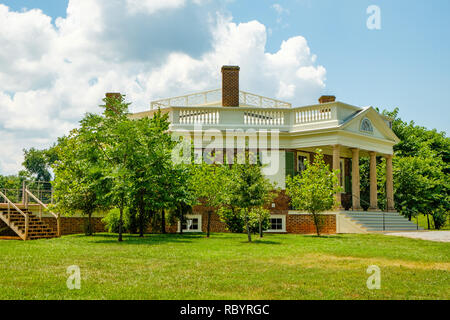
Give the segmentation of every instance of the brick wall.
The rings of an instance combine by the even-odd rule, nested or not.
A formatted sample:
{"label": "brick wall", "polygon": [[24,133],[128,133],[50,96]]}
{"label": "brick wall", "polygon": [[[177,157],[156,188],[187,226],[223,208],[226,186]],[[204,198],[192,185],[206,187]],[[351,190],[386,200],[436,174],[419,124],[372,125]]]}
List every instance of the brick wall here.
{"label": "brick wall", "polygon": [[[77,234],[84,233],[84,227],[86,218],[82,217],[61,217],[61,235]],[[94,228],[94,232],[105,232],[105,224],[101,221],[102,217],[92,217],[92,223]],[[48,225],[56,231],[57,230],[56,219],[52,217],[43,217],[43,222]]]}
{"label": "brick wall", "polygon": [[[305,234],[312,234],[316,233],[316,229],[314,223],[312,215],[300,214],[294,215],[288,215],[286,221],[286,230],[288,233]],[[336,234],[336,215],[325,215],[325,222],[323,227],[320,233],[327,234]]]}

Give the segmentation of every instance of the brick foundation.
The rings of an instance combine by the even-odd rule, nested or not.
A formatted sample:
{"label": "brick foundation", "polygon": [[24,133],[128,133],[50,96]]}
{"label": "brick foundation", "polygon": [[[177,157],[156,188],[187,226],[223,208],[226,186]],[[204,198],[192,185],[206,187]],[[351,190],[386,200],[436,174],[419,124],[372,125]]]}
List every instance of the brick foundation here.
{"label": "brick foundation", "polygon": [[[288,233],[301,234],[316,234],[316,229],[314,223],[313,216],[304,214],[288,215],[286,221],[286,230]],[[336,215],[325,215],[325,222],[322,228],[321,233],[326,234],[336,234]]]}
{"label": "brick foundation", "polygon": [[[286,232],[297,234],[312,234],[316,233],[312,215],[304,214],[288,214],[289,210],[289,197],[282,190],[273,201],[274,207],[270,204],[267,208],[271,214],[278,215],[286,215]],[[86,218],[82,217],[61,217],[61,231],[62,235],[75,234],[80,234],[84,233],[84,227]],[[323,234],[332,234],[336,233],[336,216],[329,213],[326,217],[325,224],[322,231]],[[211,214],[211,232],[228,232],[226,224],[222,222],[217,214]],[[202,231],[206,233],[207,227],[208,208],[201,206],[194,206],[192,214],[195,215],[201,214],[202,218]],[[92,221],[94,228],[94,232],[105,232],[105,224],[101,221],[102,217],[93,217]],[[178,230],[178,223],[170,225],[166,219],[166,233],[176,233]],[[45,222],[56,231],[56,219],[51,217],[42,217]],[[152,230],[150,226],[146,231],[157,233],[161,230]]]}

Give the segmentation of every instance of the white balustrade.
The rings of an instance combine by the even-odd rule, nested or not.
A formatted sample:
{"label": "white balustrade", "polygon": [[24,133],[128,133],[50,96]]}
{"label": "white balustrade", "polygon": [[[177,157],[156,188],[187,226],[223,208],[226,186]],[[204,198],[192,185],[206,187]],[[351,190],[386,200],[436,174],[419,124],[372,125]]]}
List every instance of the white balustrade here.
{"label": "white balustrade", "polygon": [[182,124],[219,124],[220,114],[219,110],[212,110],[190,109],[180,109],[179,112],[179,123]]}
{"label": "white balustrade", "polygon": [[303,108],[295,111],[295,124],[299,124],[313,122],[323,121],[332,119],[331,107],[327,106],[325,107],[319,107]]}
{"label": "white balustrade", "polygon": [[256,125],[275,126],[284,125],[284,120],[285,116],[284,112],[276,111],[268,111],[253,110],[249,111],[244,111],[244,124],[249,125]]}

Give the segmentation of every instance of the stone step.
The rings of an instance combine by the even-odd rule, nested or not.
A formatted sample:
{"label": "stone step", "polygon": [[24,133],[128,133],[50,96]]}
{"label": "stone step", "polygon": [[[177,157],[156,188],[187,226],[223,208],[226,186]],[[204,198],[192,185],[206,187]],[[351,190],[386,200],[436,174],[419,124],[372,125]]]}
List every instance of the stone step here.
{"label": "stone step", "polygon": [[410,221],[405,217],[397,213],[390,212],[386,213],[378,212],[345,212],[346,216],[352,221],[360,226],[367,231],[405,231],[422,230],[422,228],[417,228],[417,225],[412,221]]}

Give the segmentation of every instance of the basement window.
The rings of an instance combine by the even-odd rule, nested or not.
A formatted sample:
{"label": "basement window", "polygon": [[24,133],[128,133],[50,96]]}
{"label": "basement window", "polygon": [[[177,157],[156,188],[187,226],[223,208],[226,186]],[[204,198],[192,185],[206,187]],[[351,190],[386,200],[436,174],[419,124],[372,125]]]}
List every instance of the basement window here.
{"label": "basement window", "polygon": [[270,222],[270,226],[267,232],[286,232],[286,216],[284,215],[271,215],[271,216],[269,220]]}
{"label": "basement window", "polygon": [[[187,215],[184,220],[182,224],[183,232],[202,232],[201,228],[202,224],[202,219],[201,215]],[[179,221],[178,223],[178,232],[180,232],[180,227],[181,223]]]}

